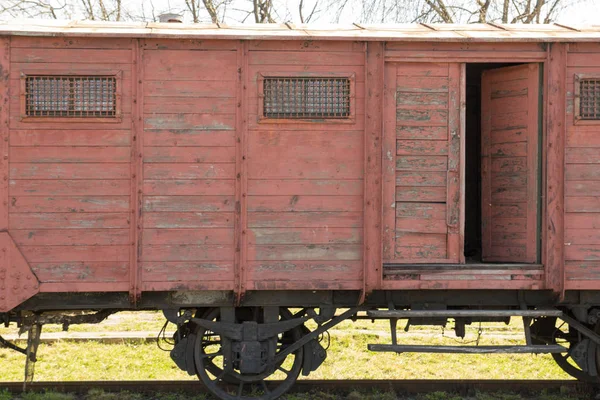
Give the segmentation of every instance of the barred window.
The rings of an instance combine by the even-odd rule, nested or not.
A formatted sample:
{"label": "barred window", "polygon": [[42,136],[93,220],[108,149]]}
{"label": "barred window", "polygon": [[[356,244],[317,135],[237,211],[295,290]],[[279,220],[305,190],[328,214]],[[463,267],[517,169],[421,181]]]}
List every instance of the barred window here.
{"label": "barred window", "polygon": [[116,117],[117,109],[116,86],[116,76],[68,76],[46,75],[30,75],[25,78],[25,115],[29,117],[58,117],[81,118],[111,118]]}
{"label": "barred window", "polygon": [[344,119],[350,117],[350,79],[346,78],[285,77],[264,77],[264,94],[263,113],[265,118],[284,119],[301,119],[308,118],[331,119]]}
{"label": "barred window", "polygon": [[594,78],[592,79],[581,79],[579,82],[579,118],[585,120],[600,120],[600,78]]}

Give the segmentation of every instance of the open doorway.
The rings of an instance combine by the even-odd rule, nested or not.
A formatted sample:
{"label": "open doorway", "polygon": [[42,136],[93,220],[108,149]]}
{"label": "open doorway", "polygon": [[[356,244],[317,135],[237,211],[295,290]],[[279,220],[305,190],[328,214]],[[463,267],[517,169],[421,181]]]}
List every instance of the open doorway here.
{"label": "open doorway", "polygon": [[474,63],[466,66],[465,211],[464,250],[466,263],[539,263],[540,219],[541,103],[540,64],[508,64]]}

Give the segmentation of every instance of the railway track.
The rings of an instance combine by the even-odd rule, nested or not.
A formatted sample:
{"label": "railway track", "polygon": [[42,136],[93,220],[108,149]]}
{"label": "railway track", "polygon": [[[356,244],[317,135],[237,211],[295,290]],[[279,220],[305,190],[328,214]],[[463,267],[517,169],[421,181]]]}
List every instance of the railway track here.
{"label": "railway track", "polygon": [[[476,392],[494,392],[501,391],[517,393],[524,395],[534,395],[545,391],[549,393],[557,392],[581,395],[590,399],[599,398],[600,387],[572,380],[299,380],[289,393],[306,393],[314,391],[335,392],[349,392],[354,390],[371,392],[375,390],[383,392],[393,391],[400,394],[411,394],[428,393],[440,391],[466,395]],[[152,380],[150,381],[82,381],[60,382],[35,382],[28,385],[27,390],[39,392],[46,391],[52,391],[79,394],[84,394],[93,389],[99,389],[109,392],[127,391],[148,394],[160,392],[173,392],[194,394],[207,393],[202,384],[196,381],[164,381]],[[19,382],[0,382],[0,388],[16,394],[23,392],[23,384]]]}

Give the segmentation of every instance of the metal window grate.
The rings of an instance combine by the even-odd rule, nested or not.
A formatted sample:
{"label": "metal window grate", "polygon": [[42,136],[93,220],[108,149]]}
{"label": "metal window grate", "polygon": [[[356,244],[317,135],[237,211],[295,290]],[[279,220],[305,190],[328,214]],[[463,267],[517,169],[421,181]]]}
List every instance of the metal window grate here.
{"label": "metal window grate", "polygon": [[116,117],[116,76],[63,76],[35,75],[26,77],[25,88],[25,99],[26,115],[33,117],[61,117],[84,118],[109,118]]}
{"label": "metal window grate", "polygon": [[588,120],[600,120],[600,78],[596,79],[584,79],[580,80],[579,96],[580,96],[579,102],[580,108],[580,118]]}
{"label": "metal window grate", "polygon": [[346,78],[285,77],[265,77],[264,82],[264,117],[269,118],[297,119],[308,118],[335,119],[342,119],[350,117],[350,79]]}

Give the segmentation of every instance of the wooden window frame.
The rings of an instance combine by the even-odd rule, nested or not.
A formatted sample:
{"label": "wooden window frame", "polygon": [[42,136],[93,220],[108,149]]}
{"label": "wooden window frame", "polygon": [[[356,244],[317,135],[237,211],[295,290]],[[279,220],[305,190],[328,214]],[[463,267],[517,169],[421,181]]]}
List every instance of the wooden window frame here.
{"label": "wooden window frame", "polygon": [[600,119],[586,119],[582,118],[580,114],[581,110],[580,108],[581,96],[580,89],[581,91],[581,81],[587,79],[596,79],[600,81],[600,74],[579,73],[574,75],[574,89],[573,93],[574,97],[574,104],[573,108],[574,122],[575,125],[600,125]]}
{"label": "wooden window frame", "polygon": [[[57,71],[37,70],[23,70],[20,76],[20,106],[21,110],[20,117],[20,121],[25,122],[36,122],[40,123],[44,122],[79,123],[118,123],[122,122],[122,71],[118,70],[72,71],[65,72]],[[27,115],[27,102],[26,95],[27,89],[26,85],[27,77],[36,75],[77,77],[82,76],[93,77],[98,76],[115,78],[115,116],[107,117],[66,117],[44,116],[31,116]]]}
{"label": "wooden window frame", "polygon": [[[311,72],[264,72],[258,74],[257,78],[258,86],[258,91],[257,95],[258,101],[258,123],[268,123],[277,124],[286,123],[296,124],[300,123],[323,124],[356,124],[356,118],[355,112],[356,104],[356,82],[355,73],[333,73],[327,72],[323,73]],[[347,117],[335,118],[273,118],[264,116],[264,82],[266,78],[344,78],[350,80],[349,109],[349,114]]]}

